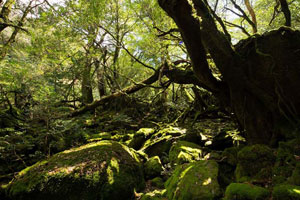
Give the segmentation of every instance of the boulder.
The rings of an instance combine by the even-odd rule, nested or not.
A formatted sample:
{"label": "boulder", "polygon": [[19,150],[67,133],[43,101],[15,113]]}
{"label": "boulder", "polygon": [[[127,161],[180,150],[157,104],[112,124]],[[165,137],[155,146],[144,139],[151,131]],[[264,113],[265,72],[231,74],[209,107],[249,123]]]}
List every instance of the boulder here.
{"label": "boulder", "polygon": [[221,190],[217,180],[218,174],[218,165],[215,161],[211,160],[203,160],[195,162],[181,165],[176,167],[172,175],[165,184],[165,187],[167,191],[166,194],[168,200],[211,200],[220,198],[221,194]]}
{"label": "boulder", "polygon": [[238,147],[229,147],[231,148],[227,148],[223,151],[222,152],[222,157],[226,163],[232,166],[236,166],[238,161],[237,159],[237,155],[240,150],[240,148]]}
{"label": "boulder", "polygon": [[202,157],[203,159],[203,151],[199,145],[190,142],[184,141],[176,141],[178,142],[174,142],[169,152],[169,160],[172,166],[177,165],[179,165],[185,163],[193,162],[201,160]]}
{"label": "boulder", "polygon": [[291,185],[285,184],[280,184],[282,185],[278,185],[273,188],[272,197],[273,200],[300,200],[300,186]]}
{"label": "boulder", "polygon": [[150,180],[150,184],[153,188],[154,187],[162,189],[164,188],[164,182],[162,178],[160,177],[156,177]]}
{"label": "boulder", "polygon": [[101,142],[92,143],[65,151],[57,154],[46,160],[39,162],[32,166],[22,170],[14,180],[10,182],[6,189],[6,193],[13,199],[27,200],[61,200],[76,200],[97,199],[101,200],[108,199],[112,200],[131,199],[134,195],[134,190],[140,191],[144,186],[143,174],[141,165],[136,155],[125,146],[113,141],[99,141]]}
{"label": "boulder", "polygon": [[199,145],[203,145],[204,143],[203,139],[201,138],[205,137],[199,132],[191,130],[189,130],[188,132],[187,130],[186,136],[184,138],[185,141],[191,142]]}
{"label": "boulder", "polygon": [[150,157],[155,156],[159,156],[164,163],[166,163],[165,159],[162,159],[164,156],[168,155],[170,149],[174,141],[176,141],[185,136],[186,131],[185,129],[181,129],[174,127],[168,127],[170,128],[163,129],[158,132],[154,134],[146,141],[141,150],[145,152]]}
{"label": "boulder", "polygon": [[87,137],[87,141],[90,142],[94,142],[104,140],[111,140],[112,136],[111,133],[105,132],[99,132],[101,133],[93,134],[92,134]]}
{"label": "boulder", "polygon": [[285,142],[279,142],[279,146],[276,153],[276,161],[273,170],[273,177],[272,182],[276,184],[280,184],[287,181],[287,180],[292,184],[298,185],[299,183],[299,178],[298,180],[294,180],[298,175],[299,171],[299,167],[300,149],[300,139],[295,139]]}
{"label": "boulder", "polygon": [[289,177],[287,182],[294,185],[300,186],[300,162],[298,163],[297,164],[294,170],[293,171],[292,175]]}
{"label": "boulder", "polygon": [[149,158],[149,159],[144,165],[144,172],[146,179],[155,178],[153,177],[160,176],[162,171],[164,170],[161,162],[159,157],[157,156],[156,156]]}
{"label": "boulder", "polygon": [[140,200],[168,200],[168,199],[164,197],[165,193],[165,190],[156,190],[149,192],[145,194],[143,194]]}
{"label": "boulder", "polygon": [[225,197],[224,200],[264,200],[269,198],[270,192],[266,189],[265,188],[249,184],[243,183],[231,183],[226,189],[225,193]]}
{"label": "boulder", "polygon": [[128,146],[136,150],[140,149],[146,141],[155,131],[155,129],[149,128],[142,128],[138,130],[134,135],[134,136],[130,142]]}
{"label": "boulder", "polygon": [[232,147],[234,143],[234,140],[225,132],[227,131],[223,131],[219,132],[215,137],[214,135],[211,145],[207,146],[211,149],[216,150],[224,150],[226,148]]}
{"label": "boulder", "polygon": [[235,182],[235,171],[237,163],[237,157],[238,151],[241,149],[238,147],[231,147],[222,151],[220,160],[219,165],[219,184],[220,184],[222,188],[226,188],[230,183]]}
{"label": "boulder", "polygon": [[272,178],[272,169],[275,162],[276,157],[275,156],[272,149],[265,145],[257,144],[256,145],[248,146],[245,147],[237,153],[237,166],[235,172],[235,174],[237,182],[244,182],[253,180],[258,181],[264,180],[262,181],[268,180]]}

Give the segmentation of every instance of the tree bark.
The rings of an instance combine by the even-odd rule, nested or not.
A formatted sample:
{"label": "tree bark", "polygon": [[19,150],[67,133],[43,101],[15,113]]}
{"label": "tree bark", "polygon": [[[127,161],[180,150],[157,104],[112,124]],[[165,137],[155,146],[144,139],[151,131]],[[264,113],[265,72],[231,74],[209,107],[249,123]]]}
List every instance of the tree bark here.
{"label": "tree bark", "polygon": [[16,1],[14,0],[7,0],[3,6],[0,14],[0,32],[1,32],[8,26],[7,23],[9,23],[9,16],[12,10],[12,6],[14,5]]}
{"label": "tree bark", "polygon": [[224,34],[218,30],[212,14],[203,0],[158,0],[160,5],[175,22],[178,26],[191,58],[197,78],[208,87],[218,91],[222,90],[211,75],[206,63],[206,51],[210,54],[223,76],[223,80],[227,83],[229,90],[230,105],[239,123],[245,130],[247,139],[249,143],[263,143],[271,145],[275,145],[278,140],[292,137],[293,134],[287,134],[287,129],[296,130],[295,127],[299,124],[300,102],[300,96],[298,90],[300,87],[300,58],[299,54],[300,44],[300,33],[289,29],[283,28],[261,36],[251,37],[247,40],[240,42],[237,46],[233,47]]}
{"label": "tree bark", "polygon": [[82,84],[81,88],[82,96],[82,103],[84,104],[88,104],[93,102],[93,92],[91,80],[91,64],[86,61],[82,74]]}
{"label": "tree bark", "polygon": [[100,63],[101,62],[97,61],[95,63],[96,66],[95,66],[97,70],[97,80],[98,88],[99,96],[101,97],[106,95],[106,87],[105,82],[104,71],[104,67],[100,67]]}

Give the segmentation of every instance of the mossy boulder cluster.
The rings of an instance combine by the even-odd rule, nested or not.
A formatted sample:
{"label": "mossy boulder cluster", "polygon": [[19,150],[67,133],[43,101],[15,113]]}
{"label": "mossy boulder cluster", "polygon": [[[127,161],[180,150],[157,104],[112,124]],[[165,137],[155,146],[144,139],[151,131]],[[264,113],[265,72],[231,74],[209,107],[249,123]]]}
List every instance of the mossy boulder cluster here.
{"label": "mossy boulder cluster", "polygon": [[60,199],[80,200],[91,199],[109,199],[113,200],[126,199],[132,199],[134,195],[134,190],[140,191],[144,186],[142,167],[136,155],[125,146],[113,141],[100,141],[102,142],[93,143],[59,153],[47,160],[38,163],[21,171],[16,178],[7,186],[6,190],[9,197],[13,199],[26,199],[30,200],[39,199],[47,200]]}
{"label": "mossy boulder cluster", "polygon": [[231,183],[226,189],[225,196],[225,200],[234,200],[232,199],[241,200],[264,200],[268,198],[270,192],[266,189],[262,187],[256,186],[248,183]]}
{"label": "mossy boulder cluster", "polygon": [[235,173],[237,181],[240,182],[244,182],[253,180],[258,181],[267,180],[272,178],[272,168],[275,162],[275,158],[276,158],[272,150],[268,146],[262,145],[255,145],[251,146],[247,146],[238,152],[237,156],[237,160],[238,160],[236,169]]}
{"label": "mossy boulder cluster", "polygon": [[[226,188],[224,200],[229,200],[233,199],[238,200],[265,200],[269,199],[278,200],[300,200],[300,186],[299,182],[300,178],[299,174],[300,159],[299,161],[300,149],[300,139],[295,139],[288,142],[281,142],[278,149],[271,149],[270,147],[263,145],[257,145],[247,146],[238,151],[234,148],[226,149],[222,154],[226,158],[221,165],[234,170],[234,177]],[[218,177],[224,179],[224,169],[222,173]]]}
{"label": "mossy boulder cluster", "polygon": [[185,141],[179,141],[174,143],[169,152],[169,160],[171,165],[180,165],[180,164],[192,162],[201,160],[203,158],[204,154],[203,150],[202,149],[199,145],[189,142]]}
{"label": "mossy boulder cluster", "polygon": [[56,154],[49,158],[23,170],[4,189],[0,190],[1,199],[7,198],[20,200],[53,199],[92,200],[96,199],[123,200],[131,200],[135,199],[144,200],[213,200],[221,199],[226,200],[262,200],[266,199],[281,200],[300,200],[300,140],[295,140],[280,143],[276,150],[264,145],[256,145],[233,147],[228,148],[222,151],[213,150],[203,144],[197,144],[186,140],[186,130],[172,127],[160,130],[146,128],[140,129],[135,134],[129,133],[116,138],[117,134],[103,133],[95,135],[92,141],[97,141]]}

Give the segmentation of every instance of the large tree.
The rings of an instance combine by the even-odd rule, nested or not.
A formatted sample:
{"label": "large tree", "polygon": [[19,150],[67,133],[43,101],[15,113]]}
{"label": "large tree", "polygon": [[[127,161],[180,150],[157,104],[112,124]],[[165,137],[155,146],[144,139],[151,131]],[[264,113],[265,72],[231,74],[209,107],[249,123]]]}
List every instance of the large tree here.
{"label": "large tree", "polygon": [[[228,102],[227,106],[231,108],[241,126],[246,132],[246,137],[249,143],[263,143],[271,145],[275,145],[279,140],[294,137],[298,135],[300,104],[300,95],[299,91],[300,85],[300,33],[287,27],[283,27],[279,29],[260,35],[256,34],[245,40],[240,41],[237,45],[233,45],[230,40],[228,33],[224,28],[223,23],[210,6],[206,0],[158,0],[159,4],[174,21],[178,27],[192,62],[194,71],[200,82],[220,98],[221,101]],[[215,65],[220,71],[222,75],[222,80],[217,80],[212,74],[207,59],[208,57],[213,59]],[[286,21],[285,25],[290,26],[290,15],[286,1],[280,1],[285,17]],[[218,28],[223,26],[223,31]]]}

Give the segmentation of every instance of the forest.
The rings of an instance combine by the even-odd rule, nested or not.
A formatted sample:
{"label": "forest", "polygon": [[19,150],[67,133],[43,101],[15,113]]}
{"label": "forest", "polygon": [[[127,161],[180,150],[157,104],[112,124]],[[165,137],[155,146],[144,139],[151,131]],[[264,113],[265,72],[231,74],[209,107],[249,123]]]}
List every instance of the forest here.
{"label": "forest", "polygon": [[300,200],[300,0],[0,0],[0,200]]}

